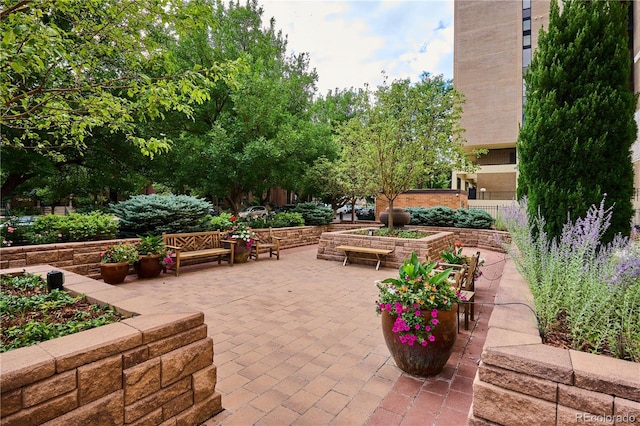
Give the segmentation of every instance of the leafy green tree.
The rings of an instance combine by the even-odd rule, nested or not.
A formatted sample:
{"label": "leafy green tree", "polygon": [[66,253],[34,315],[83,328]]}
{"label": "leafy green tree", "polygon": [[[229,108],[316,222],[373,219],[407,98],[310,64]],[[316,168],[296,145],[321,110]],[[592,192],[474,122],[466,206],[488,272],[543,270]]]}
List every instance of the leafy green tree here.
{"label": "leafy green tree", "polygon": [[[460,117],[462,97],[453,89],[451,82],[440,76],[431,76],[425,72],[418,83],[413,84],[408,80],[397,80],[389,85],[385,82],[373,94],[367,89],[359,98],[359,110],[355,117],[346,122],[340,129],[340,137],[344,144],[351,147],[350,156],[361,164],[361,173],[367,177],[374,190],[389,200],[389,211],[393,211],[393,201],[401,193],[428,179],[435,169],[440,171],[445,164],[452,168],[463,170],[471,167],[463,148],[464,143],[458,123]],[[393,216],[389,214],[389,227],[393,227]]]}
{"label": "leafy green tree", "polygon": [[159,0],[151,2],[140,2],[129,0],[64,1],[4,0],[0,14],[0,71],[0,101],[3,106],[1,118],[3,147],[35,151],[59,157],[63,154],[61,148],[72,147],[81,152],[86,150],[88,138],[94,129],[103,128],[123,134],[131,144],[147,155],[167,151],[170,142],[162,136],[138,137],[135,126],[138,122],[163,116],[166,111],[176,110],[188,116],[193,113],[192,105],[209,99],[209,88],[221,78],[231,85],[236,63],[215,63],[207,67],[197,66],[176,72],[168,67],[167,54],[163,44],[167,37],[180,38],[191,28],[198,25],[198,15],[206,13],[207,5],[200,1]]}
{"label": "leafy green tree", "polygon": [[242,6],[237,1],[226,5],[218,2],[213,19],[220,26],[191,29],[190,37],[179,40],[173,48],[176,67],[180,69],[190,69],[197,65],[206,68],[216,63],[241,59],[247,66],[237,75],[236,86],[220,80],[209,89],[208,100],[195,108],[192,122],[173,118],[163,123],[162,132],[175,136],[176,146],[171,155],[158,159],[164,174],[157,178],[180,191],[190,189],[204,196],[223,196],[235,212],[240,210],[244,197],[250,193],[261,200],[265,199],[270,188],[277,186],[292,190],[300,189],[305,168],[326,151],[330,141],[329,135],[311,121],[309,110],[317,74],[308,69],[308,58],[306,54],[287,56],[286,39],[276,28],[273,18],[265,27],[262,19],[263,9],[253,0]]}
{"label": "leafy green tree", "polygon": [[633,172],[630,149],[636,138],[637,128],[634,118],[636,99],[630,87],[630,56],[628,48],[628,2],[613,1],[586,1],[564,0],[561,11],[556,1],[551,2],[548,31],[541,31],[537,49],[525,75],[526,89],[525,116],[517,144],[519,159],[518,197],[528,196],[530,217],[538,217],[539,212],[546,220],[545,230],[550,238],[560,236],[565,223],[584,216],[591,205],[598,205],[606,197],[606,207],[615,206],[610,226],[603,240],[609,242],[615,233],[629,234],[632,211]]}
{"label": "leafy green tree", "polygon": [[[360,93],[352,88],[347,90],[329,91],[325,97],[321,96],[314,101],[312,112],[313,121],[323,127],[325,131],[333,136],[331,140],[332,145],[328,150],[331,156],[323,156],[317,159],[312,166],[308,168],[305,174],[305,194],[319,198],[323,201],[331,204],[334,211],[349,202],[355,204],[356,199],[370,195],[361,183],[364,177],[358,171],[360,163],[357,158],[352,158],[349,154],[347,145],[343,145],[336,136],[340,125],[355,116],[358,105],[355,101]],[[354,221],[356,216],[351,214]]]}

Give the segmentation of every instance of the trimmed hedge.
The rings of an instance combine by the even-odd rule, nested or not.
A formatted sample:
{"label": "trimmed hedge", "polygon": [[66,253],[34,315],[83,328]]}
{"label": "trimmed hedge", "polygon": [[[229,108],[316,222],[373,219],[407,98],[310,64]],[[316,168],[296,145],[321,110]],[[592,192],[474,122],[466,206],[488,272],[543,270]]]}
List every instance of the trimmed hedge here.
{"label": "trimmed hedge", "polygon": [[410,225],[451,227],[485,229],[490,229],[494,222],[492,216],[484,210],[471,208],[472,209],[465,209],[461,208],[456,210],[446,206],[437,206],[429,208],[424,207],[408,208],[404,209],[411,214]]}

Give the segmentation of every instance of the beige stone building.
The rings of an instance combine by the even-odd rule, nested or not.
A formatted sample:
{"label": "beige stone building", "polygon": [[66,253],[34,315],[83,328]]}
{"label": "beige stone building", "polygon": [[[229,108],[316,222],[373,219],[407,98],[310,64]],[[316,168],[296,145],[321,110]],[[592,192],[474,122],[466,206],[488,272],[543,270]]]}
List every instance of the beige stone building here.
{"label": "beige stone building", "polygon": [[[454,172],[452,176],[452,189],[469,190],[469,207],[483,207],[493,214],[497,213],[497,206],[509,204],[515,199],[517,179],[517,163],[516,142],[522,119],[524,102],[523,71],[528,65],[541,27],[548,27],[549,0],[454,0],[454,85],[465,97],[466,101],[463,108],[462,127],[466,130],[467,150],[488,149],[488,154],[473,158],[480,167],[476,173]],[[633,2],[630,17],[632,37],[631,53],[633,57],[633,84],[636,92],[640,91],[640,4]],[[640,224],[640,141],[633,146],[633,158],[635,173],[634,207],[636,211],[635,223]],[[636,121],[640,124],[640,106],[636,114]]]}

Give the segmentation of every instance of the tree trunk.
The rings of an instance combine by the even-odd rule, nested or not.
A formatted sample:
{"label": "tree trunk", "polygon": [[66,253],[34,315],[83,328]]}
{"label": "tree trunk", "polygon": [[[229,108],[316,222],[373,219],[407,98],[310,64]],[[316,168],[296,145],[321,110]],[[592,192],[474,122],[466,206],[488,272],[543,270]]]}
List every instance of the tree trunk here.
{"label": "tree trunk", "polygon": [[388,218],[388,227],[389,229],[393,229],[394,226],[393,221],[393,199],[389,199],[389,205],[388,209],[389,213]]}

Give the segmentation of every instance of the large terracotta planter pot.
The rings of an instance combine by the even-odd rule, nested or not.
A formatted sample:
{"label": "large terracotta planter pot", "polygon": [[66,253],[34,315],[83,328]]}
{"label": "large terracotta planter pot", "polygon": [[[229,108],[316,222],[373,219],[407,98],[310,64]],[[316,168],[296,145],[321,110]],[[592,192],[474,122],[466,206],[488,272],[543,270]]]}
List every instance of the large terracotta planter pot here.
{"label": "large terracotta planter pot", "polygon": [[439,323],[433,330],[435,341],[430,343],[426,346],[416,344],[412,346],[402,343],[399,339],[399,335],[392,331],[396,316],[385,311],[381,313],[383,335],[387,346],[396,364],[400,369],[409,374],[422,377],[437,375],[443,370],[452,352],[457,336],[457,304],[454,304],[450,311],[439,311],[438,317]]}
{"label": "large terracotta planter pot", "polygon": [[250,250],[247,246],[245,241],[241,240],[237,240],[234,250],[234,263],[245,263],[248,261],[250,254]]}
{"label": "large terracotta planter pot", "polygon": [[139,278],[154,278],[160,275],[162,270],[162,266],[160,262],[160,255],[150,255],[146,256],[140,256],[139,261],[134,264],[134,268]]}
{"label": "large terracotta planter pot", "polygon": [[[411,215],[402,208],[397,208],[393,207],[393,224],[394,228],[401,228],[409,223],[411,219]],[[380,220],[384,225],[388,227],[389,217],[389,208],[380,213]]]}
{"label": "large terracotta planter pot", "polygon": [[129,271],[129,266],[130,266],[128,262],[122,262],[120,263],[101,263],[100,266],[101,275],[104,282],[110,284],[117,284],[122,283],[125,279]]}

